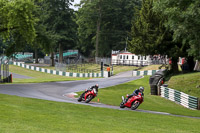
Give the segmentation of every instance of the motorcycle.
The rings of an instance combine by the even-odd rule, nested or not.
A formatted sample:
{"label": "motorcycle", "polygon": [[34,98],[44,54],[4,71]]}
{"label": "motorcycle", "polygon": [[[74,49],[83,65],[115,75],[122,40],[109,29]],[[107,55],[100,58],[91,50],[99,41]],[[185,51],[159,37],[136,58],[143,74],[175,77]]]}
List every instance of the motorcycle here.
{"label": "motorcycle", "polygon": [[[137,109],[139,106],[143,101],[143,97],[141,93],[140,93],[136,96],[132,96],[131,99],[130,97],[126,103],[124,96],[122,96],[122,102],[120,104],[120,108],[124,108],[127,107],[132,109],[133,110]],[[128,98],[128,94],[126,97]]]}
{"label": "motorcycle", "polygon": [[[90,91],[89,91],[85,93],[85,92],[78,98],[78,102],[85,101],[87,103],[88,103],[94,98],[97,96],[97,91],[98,90],[94,89]],[[85,89],[85,91],[86,91],[86,90]]]}

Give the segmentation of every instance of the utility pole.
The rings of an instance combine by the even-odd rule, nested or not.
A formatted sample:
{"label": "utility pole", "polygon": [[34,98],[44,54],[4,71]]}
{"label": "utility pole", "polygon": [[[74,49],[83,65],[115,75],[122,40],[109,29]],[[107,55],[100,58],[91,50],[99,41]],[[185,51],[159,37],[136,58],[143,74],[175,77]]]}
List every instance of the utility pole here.
{"label": "utility pole", "polygon": [[127,42],[128,38],[127,36],[126,41],[125,52],[127,51]]}

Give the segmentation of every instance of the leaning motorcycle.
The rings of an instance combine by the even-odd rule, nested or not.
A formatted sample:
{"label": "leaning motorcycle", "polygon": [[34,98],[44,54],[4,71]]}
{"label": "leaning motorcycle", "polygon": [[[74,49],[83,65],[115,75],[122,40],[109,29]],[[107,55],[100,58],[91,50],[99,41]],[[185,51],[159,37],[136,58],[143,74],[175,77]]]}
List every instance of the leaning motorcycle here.
{"label": "leaning motorcycle", "polygon": [[78,102],[85,101],[87,103],[89,103],[92,99],[96,97],[98,92],[96,91],[98,90],[94,89],[90,91],[89,91],[85,93],[85,92],[81,95],[80,96],[78,99]]}
{"label": "leaning motorcycle", "polygon": [[[131,96],[133,97],[129,98],[127,102],[126,101],[124,97],[122,95],[122,102],[120,104],[120,108],[122,108],[127,107],[132,109],[133,110],[137,109],[139,106],[143,101],[143,96],[140,92],[137,96]],[[128,96],[129,95],[125,96],[128,97]]]}

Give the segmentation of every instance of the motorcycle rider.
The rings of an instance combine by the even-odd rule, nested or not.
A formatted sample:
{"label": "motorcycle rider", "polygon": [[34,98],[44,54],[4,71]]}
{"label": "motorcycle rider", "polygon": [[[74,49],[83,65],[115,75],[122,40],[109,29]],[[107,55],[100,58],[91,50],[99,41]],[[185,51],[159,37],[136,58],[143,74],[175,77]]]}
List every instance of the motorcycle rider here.
{"label": "motorcycle rider", "polygon": [[140,89],[136,89],[130,96],[129,94],[125,101],[125,104],[128,100],[128,99],[132,97],[132,96],[136,96],[140,93],[139,92],[143,95],[142,96],[144,95],[143,90],[144,92],[144,87],[142,86],[140,87],[138,88]]}
{"label": "motorcycle rider", "polygon": [[88,92],[89,91],[93,91],[91,90],[96,89],[97,93],[98,91],[99,85],[97,83],[96,85],[89,87],[82,95],[82,96],[86,95],[84,94]]}

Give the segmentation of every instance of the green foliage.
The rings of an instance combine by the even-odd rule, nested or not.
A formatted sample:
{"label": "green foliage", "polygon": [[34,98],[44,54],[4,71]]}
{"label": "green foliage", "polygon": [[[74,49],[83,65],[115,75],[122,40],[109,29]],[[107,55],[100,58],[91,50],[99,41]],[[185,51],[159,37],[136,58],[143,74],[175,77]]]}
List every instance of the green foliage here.
{"label": "green foliage", "polygon": [[99,47],[98,45],[99,56],[110,56],[111,49],[116,50],[121,50],[125,48],[126,44],[126,40],[129,35],[129,33],[131,30],[131,21],[133,20],[134,8],[138,7],[140,5],[140,1],[132,0],[91,0],[82,0],[80,5],[81,7],[78,11],[76,15],[77,17],[78,30],[79,40],[79,47],[84,54],[89,55],[95,55],[93,54],[97,52],[94,49],[96,48],[97,28],[98,26],[100,29],[99,33],[98,31],[99,37]]}
{"label": "green foliage", "polygon": [[32,43],[35,37],[36,37],[34,25],[36,24],[37,20],[33,14],[37,7],[34,3],[34,1],[26,0],[0,0],[0,36],[1,36],[5,39],[3,40],[7,40],[11,42],[16,42],[13,44],[20,44],[17,42],[21,42],[18,40],[23,40],[23,41],[28,43]]}
{"label": "green foliage", "polygon": [[132,27],[132,39],[129,45],[129,50],[136,54],[151,55],[159,54],[163,55],[167,55],[170,57],[179,57],[181,52],[180,47],[181,47],[180,43],[173,43],[172,40],[172,33],[164,26],[164,22],[167,21],[167,17],[160,14],[160,12],[155,12],[153,9],[153,0],[143,0],[142,4],[142,8],[138,11],[137,15],[138,15],[137,19],[133,22]]}
{"label": "green foliage", "polygon": [[53,52],[54,50],[55,52],[55,48],[59,46],[57,45],[60,44],[65,48],[67,48],[69,49],[75,46],[76,42],[76,25],[74,21],[74,17],[73,10],[69,8],[70,1],[68,0],[59,1],[55,0],[44,0],[43,6],[44,12],[43,17],[42,15],[43,23],[46,27],[46,29],[52,42],[51,44]]}
{"label": "green foliage", "polygon": [[187,48],[188,55],[193,56],[197,59],[200,59],[200,36],[199,38],[200,30],[200,22],[199,24],[200,18],[200,7],[199,9],[200,1],[198,0],[161,0],[155,3],[155,10],[161,12],[162,15],[167,15],[168,17],[168,21],[166,21],[165,26],[170,28],[174,33],[173,36],[173,40],[177,42],[177,41],[181,41],[184,47],[186,44]]}
{"label": "green foliage", "polygon": [[143,0],[142,4],[142,8],[137,13],[138,16],[134,23],[133,21],[132,28],[132,39],[129,45],[129,51],[130,51],[136,54],[149,55],[158,55],[156,54],[164,55],[168,55],[168,57],[172,57],[172,70],[175,72],[179,71],[178,70],[177,62],[179,56],[185,57],[186,50],[187,47],[181,43],[177,41],[178,42],[173,42],[172,35],[173,37],[173,32],[169,30],[169,28],[164,25],[168,20],[168,16],[166,15],[161,15],[163,14],[159,11],[154,11],[153,8],[154,8],[153,4],[154,2],[156,3],[158,1],[154,0]]}
{"label": "green foliage", "polygon": [[39,3],[41,3],[41,0],[1,0],[0,3],[1,8],[0,9],[0,19],[1,17],[0,24],[0,38],[3,38],[4,41],[2,42],[6,50],[5,52],[7,56],[9,56],[16,52],[20,52],[24,51],[24,49],[28,47],[30,48],[30,44],[35,44],[34,41],[37,36],[36,32],[37,24],[39,20],[39,18],[38,13],[40,9],[39,7]]}

